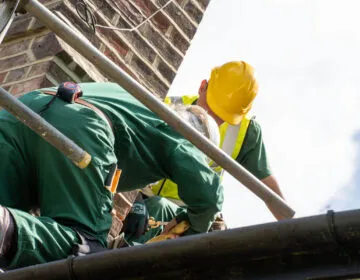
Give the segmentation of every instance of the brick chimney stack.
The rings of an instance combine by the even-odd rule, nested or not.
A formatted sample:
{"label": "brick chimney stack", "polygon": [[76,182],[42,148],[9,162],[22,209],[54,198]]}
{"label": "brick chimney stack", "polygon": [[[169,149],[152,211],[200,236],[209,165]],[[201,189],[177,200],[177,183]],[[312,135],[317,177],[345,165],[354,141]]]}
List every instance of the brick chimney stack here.
{"label": "brick chimney stack", "polygon": [[[87,38],[109,58],[151,91],[160,96],[165,96],[171,84],[182,61],[210,0],[175,0],[168,4],[168,0],[40,0],[66,23],[76,29]],[[93,65],[48,29],[37,19],[28,14],[17,16],[3,42],[0,46],[0,86],[17,96],[37,88],[57,85],[64,81],[84,82],[89,81],[108,81],[107,77],[96,69]],[[133,31],[120,31],[98,27],[93,33],[93,25],[82,20],[79,15],[84,15],[84,7],[91,11],[98,25],[122,28],[131,28],[143,23],[139,28]],[[156,12],[150,20],[143,22]],[[157,11],[166,4],[163,10]]]}

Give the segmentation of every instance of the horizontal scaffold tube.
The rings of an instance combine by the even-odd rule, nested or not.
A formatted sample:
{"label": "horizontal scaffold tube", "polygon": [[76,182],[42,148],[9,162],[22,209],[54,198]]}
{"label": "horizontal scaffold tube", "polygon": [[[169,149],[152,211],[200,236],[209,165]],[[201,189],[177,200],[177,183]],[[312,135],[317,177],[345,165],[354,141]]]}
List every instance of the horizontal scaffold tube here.
{"label": "horizontal scaffold tube", "polygon": [[310,256],[316,254],[324,258],[328,254],[333,253],[338,254],[340,249],[350,248],[356,252],[360,249],[360,210],[355,210],[335,213],[330,211],[326,214],[252,226],[184,237],[170,240],[127,248],[117,249],[80,257],[74,257],[50,263],[28,267],[0,274],[0,279],[7,280],[18,280],[33,279],[50,280],[71,279],[84,280],[107,279],[169,279],[163,276],[173,273],[182,276],[175,279],[188,279],[189,272],[196,272],[198,268],[212,269],[218,275],[220,280],[224,268],[229,269],[243,266],[252,261],[265,260],[281,256]]}

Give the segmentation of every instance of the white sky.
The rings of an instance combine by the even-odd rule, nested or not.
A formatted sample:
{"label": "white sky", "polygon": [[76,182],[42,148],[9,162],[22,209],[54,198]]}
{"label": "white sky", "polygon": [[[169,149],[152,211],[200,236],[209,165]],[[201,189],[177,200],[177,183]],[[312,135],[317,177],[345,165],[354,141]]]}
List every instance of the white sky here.
{"label": "white sky", "polygon": [[[296,217],[317,214],[324,211],[324,207],[330,201],[337,210],[356,207],[357,202],[349,206],[347,199],[355,196],[356,170],[360,172],[360,168],[356,168],[356,159],[359,149],[353,137],[360,128],[356,112],[360,106],[360,28],[360,0],[211,0],[202,22],[168,95],[195,94],[202,79],[208,78],[212,67],[231,60],[244,60],[256,67],[260,88],[253,111],[262,127],[267,150],[273,172],[279,181],[283,192],[288,202],[297,212]],[[255,224],[274,220],[261,200],[228,175],[224,180],[225,192],[224,215],[231,227]]]}

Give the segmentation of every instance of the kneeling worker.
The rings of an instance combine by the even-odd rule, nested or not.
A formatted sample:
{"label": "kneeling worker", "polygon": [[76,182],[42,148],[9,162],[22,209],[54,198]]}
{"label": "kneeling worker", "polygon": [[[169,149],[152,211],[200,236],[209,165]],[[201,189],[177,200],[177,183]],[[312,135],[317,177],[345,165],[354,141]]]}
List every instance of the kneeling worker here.
{"label": "kneeling worker", "polygon": [[[92,156],[92,162],[84,169],[79,169],[66,157],[5,110],[0,110],[0,261],[8,261],[8,268],[15,268],[62,259],[71,254],[87,254],[107,247],[107,237],[112,221],[111,215],[113,192],[126,191],[140,188],[150,183],[166,177],[177,183],[179,196],[187,206],[186,218],[191,226],[186,234],[207,232],[217,213],[221,210],[223,199],[223,189],[220,182],[220,178],[208,165],[205,155],[117,84],[109,83],[86,83],[80,85],[83,92],[82,100],[86,103],[69,103],[59,98],[52,99],[58,88],[36,90],[22,96],[19,100],[34,111],[40,113],[50,123],[75,142]],[[188,112],[197,123],[214,122],[200,107],[199,114],[193,111]],[[27,213],[34,205],[38,206],[42,214],[39,218]],[[118,182],[114,179],[118,173],[115,168],[121,169],[122,173]],[[90,251],[81,252],[84,243],[89,244]]]}

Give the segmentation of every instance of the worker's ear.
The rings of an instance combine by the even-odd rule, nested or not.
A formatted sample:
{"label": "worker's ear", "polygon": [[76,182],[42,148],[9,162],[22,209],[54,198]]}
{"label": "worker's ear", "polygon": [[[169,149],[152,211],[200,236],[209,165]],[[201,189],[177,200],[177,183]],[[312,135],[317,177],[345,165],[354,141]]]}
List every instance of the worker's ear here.
{"label": "worker's ear", "polygon": [[200,87],[198,92],[200,96],[204,95],[206,93],[208,82],[205,78],[204,80],[202,80]]}

